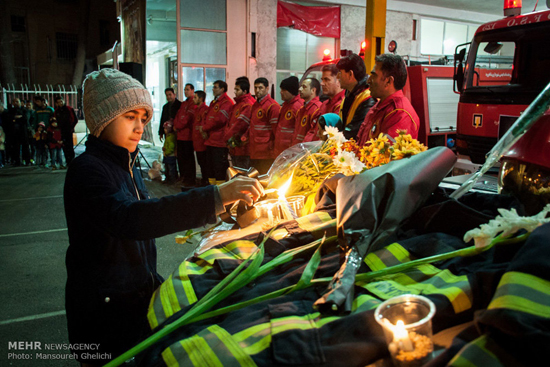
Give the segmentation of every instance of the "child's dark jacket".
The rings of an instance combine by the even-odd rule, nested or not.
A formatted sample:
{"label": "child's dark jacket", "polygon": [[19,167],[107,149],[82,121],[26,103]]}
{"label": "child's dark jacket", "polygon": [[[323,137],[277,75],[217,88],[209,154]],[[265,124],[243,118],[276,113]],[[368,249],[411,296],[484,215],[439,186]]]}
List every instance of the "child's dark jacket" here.
{"label": "child's dark jacket", "polygon": [[152,294],[162,280],[156,269],[156,253],[155,238],[191,228],[196,228],[215,221],[215,200],[214,185],[158,199],[150,199],[139,171],[134,166],[138,151],[131,154],[127,150],[90,135],[86,143],[86,151],[72,162],[67,173],[64,190],[64,202],[70,243],[66,257],[67,274],[66,297],[66,308],[70,343],[101,343],[101,351],[119,354],[134,345],[147,329],[146,322],[147,307]]}

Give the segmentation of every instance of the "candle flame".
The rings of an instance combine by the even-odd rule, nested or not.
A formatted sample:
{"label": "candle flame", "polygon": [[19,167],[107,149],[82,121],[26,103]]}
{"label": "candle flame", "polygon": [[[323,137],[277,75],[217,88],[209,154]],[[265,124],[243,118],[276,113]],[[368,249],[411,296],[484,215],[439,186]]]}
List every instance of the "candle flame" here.
{"label": "candle flame", "polygon": [[293,175],[291,175],[291,176],[278,190],[277,189],[279,198],[284,198],[285,196],[285,195],[290,187],[292,182],[292,179]]}
{"label": "candle flame", "polygon": [[393,328],[394,339],[396,340],[400,340],[406,338],[408,338],[408,333],[406,329],[405,328],[404,323],[402,320],[398,320],[395,325],[394,330]]}

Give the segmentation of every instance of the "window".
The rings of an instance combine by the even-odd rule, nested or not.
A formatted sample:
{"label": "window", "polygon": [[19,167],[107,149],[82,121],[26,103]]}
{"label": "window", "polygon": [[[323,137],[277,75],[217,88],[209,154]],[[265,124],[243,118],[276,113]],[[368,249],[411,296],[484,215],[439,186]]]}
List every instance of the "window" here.
{"label": "window", "polygon": [[25,17],[21,16],[12,15],[11,18],[11,30],[14,32],[26,32],[26,28]]}
{"label": "window", "polygon": [[[308,67],[313,64],[322,61],[324,49],[328,49],[333,57],[335,56],[335,39],[328,37],[319,37],[297,30],[284,27],[277,28],[277,80],[274,82],[276,90],[275,96],[278,102],[282,102],[279,91],[279,86],[282,80],[292,75],[300,78]],[[311,75],[315,77],[318,75]]]}
{"label": "window", "polygon": [[195,91],[203,90],[206,94],[206,103],[209,104],[214,98],[212,89],[213,87],[213,83],[217,80],[221,80],[225,81],[225,68],[197,67],[190,67],[184,66],[182,69],[182,79],[186,85],[188,83],[193,84]]}
{"label": "window", "polygon": [[214,97],[212,92],[213,82],[217,80],[225,80],[227,60],[227,27],[226,0],[202,0],[198,2],[194,0],[180,0],[180,41],[181,89],[187,83],[193,84],[196,90],[203,90],[206,94],[206,103],[210,102]]}
{"label": "window", "polygon": [[78,43],[78,37],[76,34],[64,33],[56,32],[57,57],[59,59],[72,60],[76,58]]}
{"label": "window", "polygon": [[426,19],[422,19],[420,23],[420,53],[423,55],[453,55],[457,45],[470,41],[473,34],[478,27],[475,25],[469,25],[464,23],[448,22]]}

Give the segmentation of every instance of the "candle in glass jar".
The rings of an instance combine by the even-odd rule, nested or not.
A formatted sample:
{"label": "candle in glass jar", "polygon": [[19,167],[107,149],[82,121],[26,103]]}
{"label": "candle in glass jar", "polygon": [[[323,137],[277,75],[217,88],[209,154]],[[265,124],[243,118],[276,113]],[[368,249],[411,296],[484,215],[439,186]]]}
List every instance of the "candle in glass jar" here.
{"label": "candle in glass jar", "polygon": [[410,351],[414,350],[412,342],[402,320],[398,320],[393,328],[393,334],[394,338],[393,342],[401,349],[405,351]]}

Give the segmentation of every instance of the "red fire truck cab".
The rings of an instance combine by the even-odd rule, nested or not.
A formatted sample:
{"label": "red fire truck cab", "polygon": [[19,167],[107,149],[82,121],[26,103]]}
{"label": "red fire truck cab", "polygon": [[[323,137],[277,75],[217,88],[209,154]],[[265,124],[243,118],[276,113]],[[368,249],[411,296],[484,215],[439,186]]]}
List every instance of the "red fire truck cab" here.
{"label": "red fire truck cab", "polygon": [[456,48],[454,64],[454,88],[460,95],[457,114],[457,128],[456,145],[459,154],[468,155],[473,163],[483,163],[486,155],[490,150],[521,114],[550,81],[550,10],[513,16],[482,25],[477,30],[471,43],[460,45]]}

